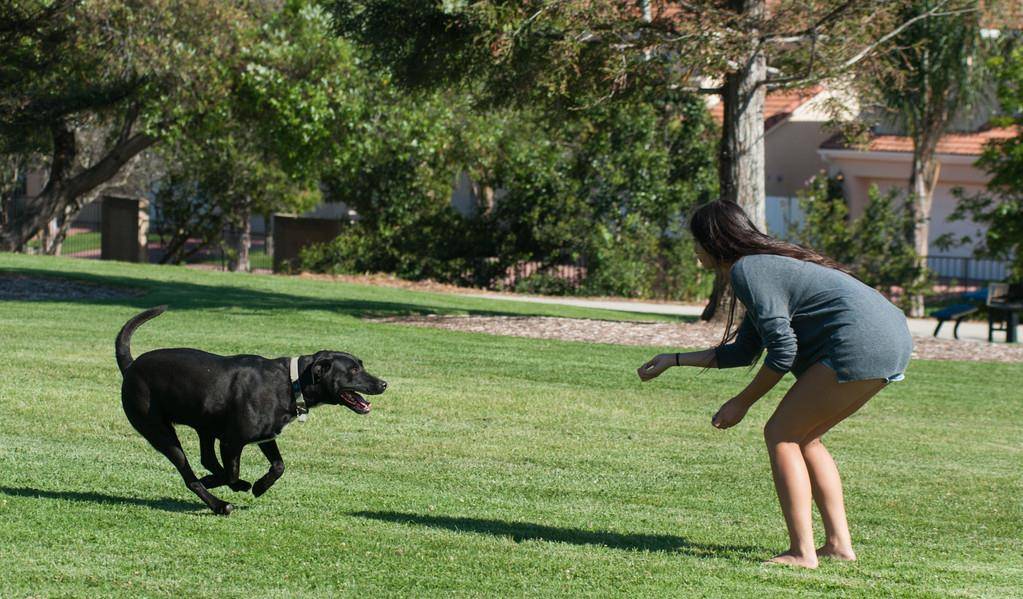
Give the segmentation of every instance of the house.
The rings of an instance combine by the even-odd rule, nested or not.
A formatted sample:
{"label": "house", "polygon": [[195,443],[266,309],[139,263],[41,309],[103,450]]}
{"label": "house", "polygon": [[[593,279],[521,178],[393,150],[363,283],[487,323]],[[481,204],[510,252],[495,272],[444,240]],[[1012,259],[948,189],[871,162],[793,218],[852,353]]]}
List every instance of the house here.
{"label": "house", "polygon": [[[957,239],[977,234],[979,226],[969,221],[950,221],[949,217],[958,203],[954,191],[958,187],[968,196],[983,191],[990,179],[989,175],[975,164],[988,143],[1013,137],[1018,133],[1012,128],[982,128],[974,132],[950,133],[943,136],[937,146],[937,159],[939,163],[938,181],[934,190],[931,208],[928,247],[929,267],[941,276],[953,277],[1001,279],[1005,274],[1004,266],[975,261],[971,264],[962,260],[973,255],[974,243],[950,249],[942,248],[936,241],[947,234]],[[872,134],[864,147],[848,147],[838,136],[823,143],[818,152],[831,175],[842,174],[846,199],[853,219],[861,214],[868,201],[868,189],[875,184],[881,192],[907,186],[911,171],[913,144],[909,137],[891,134]]]}
{"label": "house", "polygon": [[[777,91],[767,94],[764,111],[766,212],[768,232],[777,237],[787,237],[790,226],[801,222],[802,214],[797,199],[798,193],[815,175],[824,172],[831,176],[842,176],[845,195],[853,218],[861,214],[868,200],[868,191],[873,184],[881,191],[908,187],[913,147],[911,138],[888,131],[872,133],[864,146],[850,146],[829,126],[832,116],[829,110],[835,103],[846,108],[848,119],[858,116],[860,108],[854,98],[822,85],[806,89]],[[968,221],[950,221],[949,217],[957,204],[953,189],[960,188],[967,194],[983,191],[991,177],[975,165],[987,143],[1015,136],[1014,129],[983,127],[994,107],[988,107],[985,114],[960,127],[967,132],[947,133],[938,145],[939,179],[933,197],[930,219],[928,264],[939,276],[996,280],[1005,276],[1004,264],[994,261],[972,260],[973,244],[950,248],[941,247],[936,241],[947,233],[955,237],[975,236],[980,227]],[[720,124],[724,110],[716,96],[709,101],[710,113]]]}
{"label": "house", "polygon": [[[815,176],[828,169],[828,165],[818,151],[819,147],[835,134],[827,125],[833,118],[829,108],[831,103],[840,102],[851,119],[858,111],[858,104],[852,99],[822,86],[816,86],[806,89],[784,90],[769,93],[765,99],[764,114],[766,218],[768,232],[777,237],[787,237],[790,226],[801,222],[802,213],[798,206],[797,194]],[[724,109],[718,96],[712,96],[708,103],[711,115],[718,123],[722,122]]]}

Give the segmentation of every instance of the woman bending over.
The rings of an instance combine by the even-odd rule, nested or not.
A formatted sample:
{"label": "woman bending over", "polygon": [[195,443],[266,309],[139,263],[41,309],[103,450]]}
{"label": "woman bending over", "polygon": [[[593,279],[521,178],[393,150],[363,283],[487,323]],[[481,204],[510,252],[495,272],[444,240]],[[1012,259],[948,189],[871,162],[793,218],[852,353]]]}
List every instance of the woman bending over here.
{"label": "woman bending over", "polygon": [[[856,279],[835,262],[812,251],[773,238],[758,231],[737,203],[717,201],[701,206],[689,220],[699,260],[705,267],[716,269],[721,276],[729,276],[734,293],[723,343],[715,348],[689,353],[658,355],[637,370],[642,381],[651,380],[673,365],[726,368],[752,365],[765,350],[765,362],[749,385],[720,408],[711,421],[716,428],[726,429],[740,422],[750,407],[791,371],[797,378],[765,425],[764,432],[776,490],[789,534],[790,548],[769,561],[813,568],[821,556],[854,561],[855,556],[848,528],[841,482],[835,462],[821,441],[821,436],[861,407],[890,382],[902,379],[912,351],[912,339],[903,313],[875,290]],[[822,547],[814,549],[810,499],[817,503],[824,524],[826,539]],[[745,315],[736,331],[731,333],[737,300],[745,307]]]}

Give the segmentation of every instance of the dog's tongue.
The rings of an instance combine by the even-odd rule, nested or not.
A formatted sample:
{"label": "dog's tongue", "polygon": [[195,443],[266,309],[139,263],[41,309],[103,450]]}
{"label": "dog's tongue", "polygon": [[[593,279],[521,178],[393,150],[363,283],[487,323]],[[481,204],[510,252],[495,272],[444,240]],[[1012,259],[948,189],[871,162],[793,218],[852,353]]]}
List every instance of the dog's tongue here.
{"label": "dog's tongue", "polygon": [[371,408],[371,404],[358,394],[350,391],[344,391],[341,395],[342,401],[351,407],[354,407],[357,411],[368,412]]}

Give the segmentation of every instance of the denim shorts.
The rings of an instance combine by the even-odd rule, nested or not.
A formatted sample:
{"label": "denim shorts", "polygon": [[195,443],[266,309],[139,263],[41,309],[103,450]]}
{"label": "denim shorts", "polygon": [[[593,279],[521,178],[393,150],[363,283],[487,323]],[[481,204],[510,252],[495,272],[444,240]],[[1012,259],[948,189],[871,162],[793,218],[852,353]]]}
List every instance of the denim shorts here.
{"label": "denim shorts", "polygon": [[[886,385],[894,382],[904,381],[905,377],[904,373],[899,373],[886,378]],[[834,371],[835,369],[834,365],[829,357],[825,357],[819,362],[826,366]]]}

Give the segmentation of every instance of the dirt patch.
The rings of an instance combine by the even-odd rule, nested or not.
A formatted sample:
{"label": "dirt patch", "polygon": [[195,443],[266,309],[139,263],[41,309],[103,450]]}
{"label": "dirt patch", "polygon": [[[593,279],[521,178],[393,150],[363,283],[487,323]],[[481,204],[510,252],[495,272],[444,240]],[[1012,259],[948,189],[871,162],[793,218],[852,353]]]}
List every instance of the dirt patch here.
{"label": "dirt patch", "polygon": [[[544,317],[472,316],[452,316],[428,315],[369,319],[373,322],[393,323],[450,330],[520,337],[628,345],[661,346],[668,348],[700,348],[714,346],[721,341],[722,326],[700,322],[693,323],[632,322]],[[933,360],[977,361],[1014,363],[1023,361],[1023,346],[987,343],[963,340],[936,339],[932,337],[914,337],[914,358]]]}
{"label": "dirt patch", "polygon": [[350,283],[417,291],[478,296],[498,296],[510,298],[525,298],[536,297],[553,298],[562,297],[575,300],[585,300],[612,301],[623,304],[633,303],[679,305],[676,301],[651,298],[647,299],[603,296],[539,296],[509,291],[496,291],[482,288],[459,286],[435,281],[430,279],[415,281],[401,279],[393,275],[386,274],[334,275],[304,272],[294,276],[305,279]]}
{"label": "dirt patch", "polygon": [[109,300],[136,297],[144,293],[140,290],[130,288],[106,286],[88,282],[54,277],[40,277],[0,272],[0,300],[31,301],[74,300]]}

